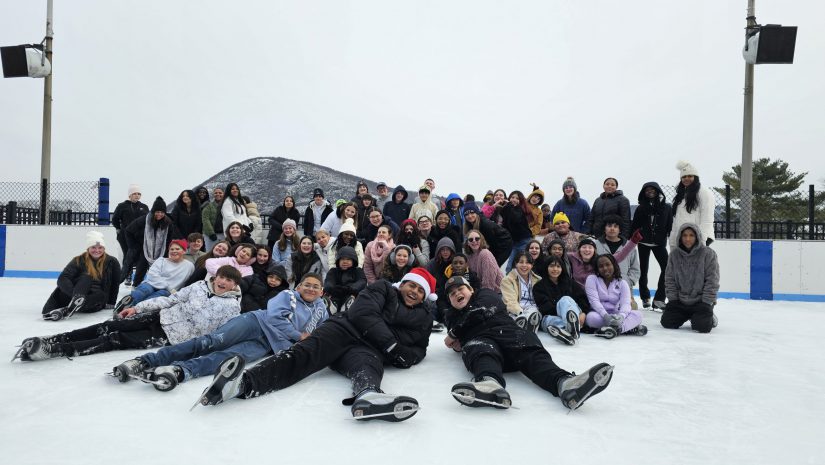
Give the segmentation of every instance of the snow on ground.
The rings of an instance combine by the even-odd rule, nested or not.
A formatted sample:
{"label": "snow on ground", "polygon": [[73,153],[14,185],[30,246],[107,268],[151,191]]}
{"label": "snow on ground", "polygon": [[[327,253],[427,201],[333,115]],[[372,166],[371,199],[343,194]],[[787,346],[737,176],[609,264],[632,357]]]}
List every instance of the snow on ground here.
{"label": "snow on ground", "polygon": [[[544,333],[541,338],[560,367],[579,372],[602,360],[616,365],[614,378],[608,389],[571,414],[554,398],[517,373],[507,375],[508,389],[518,410],[473,409],[461,406],[449,395],[452,384],[470,379],[458,355],[442,346],[443,335],[433,334],[427,359],[409,371],[388,368],[383,386],[386,391],[418,398],[423,410],[403,423],[355,422],[340,401],[351,394],[347,379],[327,369],[285,390],[250,400],[233,400],[219,406],[188,410],[210,380],[198,378],[164,394],[137,380],[123,385],[103,373],[142,351],[123,351],[76,358],[0,364],[0,464],[85,464],[106,461],[119,464],[197,464],[257,462],[283,464],[330,459],[336,464],[503,464],[507,463],[612,464],[825,464],[821,435],[825,428],[825,371],[818,368],[824,352],[820,329],[825,327],[823,304],[722,300],[717,307],[721,325],[709,336],[685,330],[665,331],[658,323],[658,314],[645,312],[645,323],[652,329],[646,337],[621,337],[611,342],[585,335],[576,347],[561,346]],[[107,314],[80,314],[64,322],[44,322],[39,310],[54,285],[53,281],[2,278],[1,282],[0,345],[9,359],[24,337],[65,331],[97,323]]]}

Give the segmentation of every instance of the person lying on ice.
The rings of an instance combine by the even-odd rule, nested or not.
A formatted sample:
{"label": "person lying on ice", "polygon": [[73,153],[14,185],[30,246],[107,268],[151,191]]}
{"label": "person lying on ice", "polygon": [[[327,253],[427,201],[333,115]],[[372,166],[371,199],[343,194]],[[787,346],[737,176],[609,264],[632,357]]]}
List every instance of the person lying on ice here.
{"label": "person lying on ice", "polygon": [[84,328],[51,336],[26,338],[16,356],[25,361],[34,361],[66,356],[71,357],[125,349],[144,349],[163,346],[167,343],[177,344],[213,331],[240,313],[240,291],[236,290],[241,279],[240,272],[229,264],[219,268],[216,277],[194,283],[169,296],[161,296],[141,302],[134,307],[126,308],[117,315],[121,318],[107,321]]}
{"label": "person lying on ice", "polygon": [[506,307],[500,296],[487,289],[474,290],[466,279],[460,276],[453,276],[445,284],[450,304],[446,311],[445,322],[449,331],[444,341],[446,346],[462,353],[462,358],[466,367],[474,376],[474,381],[459,383],[453,386],[452,392],[457,401],[464,405],[475,407],[491,406],[497,408],[509,408],[511,404],[510,394],[504,389],[505,383],[503,372],[520,371],[538,386],[559,398],[566,407],[572,410],[580,406],[590,397],[604,390],[612,378],[613,366],[606,363],[599,363],[580,375],[572,374],[558,367],[533,331],[519,327],[508,314]]}
{"label": "person lying on ice", "polygon": [[206,375],[214,375],[221,362],[234,355],[241,356],[247,364],[287,348],[293,344],[308,337],[327,317],[328,313],[323,301],[321,275],[314,273],[306,273],[294,290],[284,290],[268,301],[266,309],[248,312],[231,319],[213,332],[159,350],[125,362],[113,370],[115,376],[122,382],[130,381],[130,376],[140,376],[145,373],[144,378],[156,382],[162,374],[171,374],[170,384],[159,390],[171,390],[180,382]]}
{"label": "person lying on ice", "polygon": [[384,280],[377,280],[360,293],[352,306],[345,312],[336,313],[309,336],[286,350],[265,359],[244,372],[244,359],[237,356],[227,359],[220,367],[212,383],[204,392],[200,401],[204,405],[215,405],[235,397],[247,399],[285,388],[328,366],[351,379],[354,396],[343,401],[344,405],[352,405],[351,410],[354,419],[400,421],[413,417],[418,407],[418,402],[412,397],[387,394],[380,389],[385,363],[405,369],[419,363],[425,356],[432,325],[432,318],[424,299],[435,300],[435,278],[423,268],[414,268],[396,285]]}

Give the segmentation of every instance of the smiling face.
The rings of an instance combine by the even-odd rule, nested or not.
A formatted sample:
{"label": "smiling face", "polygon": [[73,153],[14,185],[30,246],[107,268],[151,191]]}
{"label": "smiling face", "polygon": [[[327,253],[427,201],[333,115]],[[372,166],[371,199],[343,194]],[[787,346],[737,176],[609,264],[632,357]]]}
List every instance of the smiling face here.
{"label": "smiling face", "polygon": [[517,263],[515,267],[519,275],[523,277],[527,277],[532,270],[533,266],[526,257],[521,257]]}
{"label": "smiling face", "polygon": [[105,247],[98,244],[92,246],[87,249],[88,254],[95,260],[99,259],[101,257],[105,254]]}
{"label": "smiling face", "polygon": [[562,268],[559,264],[555,262],[548,265],[547,269],[548,275],[553,281],[557,281],[560,276],[562,272]]}
{"label": "smiling face", "polygon": [[465,213],[465,221],[466,221],[472,224],[475,224],[478,218],[478,216],[476,212],[472,210]]}
{"label": "smiling face", "polygon": [[229,247],[228,246],[225,242],[221,242],[216,244],[213,247],[212,252],[214,257],[224,257],[227,255]]}
{"label": "smiling face", "polygon": [[191,206],[192,202],[191,198],[190,198],[188,193],[184,191],[184,192],[181,193],[181,200],[184,205],[188,207]]}
{"label": "smiling face", "polygon": [[563,189],[563,191],[564,195],[568,197],[572,197],[575,192],[575,188],[572,186],[565,186]]}
{"label": "smiling face", "polygon": [[369,215],[369,219],[370,223],[374,226],[379,226],[382,224],[383,220],[383,216],[381,212],[377,211],[372,211]]}
{"label": "smiling face", "polygon": [[325,232],[320,232],[316,233],[316,238],[317,242],[320,247],[324,248],[328,245],[330,238],[329,234]]}
{"label": "smiling face", "polygon": [[199,251],[202,249],[203,245],[203,240],[201,239],[196,239],[194,240],[189,242],[189,248],[190,252],[194,253]]}
{"label": "smiling face", "polygon": [[612,279],[614,272],[614,267],[610,259],[606,257],[600,257],[597,263],[597,267],[599,276],[605,279]]}
{"label": "smiling face", "polygon": [[457,256],[452,258],[451,264],[452,270],[454,275],[464,275],[467,271],[467,263],[465,257],[461,256]]}
{"label": "smiling face", "polygon": [[527,250],[530,255],[534,260],[538,258],[541,252],[541,248],[539,244],[535,242],[531,242],[533,243],[530,243]]}
{"label": "smiling face", "polygon": [[256,259],[257,263],[262,265],[265,264],[269,263],[270,259],[270,255],[267,249],[263,248],[261,248],[257,250]]}
{"label": "smiling face", "polygon": [[285,197],[285,198],[283,203],[285,208],[288,209],[294,207],[294,199],[290,196]]}
{"label": "smiling face", "polygon": [[220,203],[224,198],[224,193],[223,189],[219,188],[215,188],[214,190],[213,188],[213,196],[214,200],[216,203]]}
{"label": "smiling face", "polygon": [[349,205],[344,208],[344,219],[349,218],[354,218],[356,215],[356,209],[353,205]]}
{"label": "smiling face", "polygon": [[354,233],[353,233],[349,231],[345,231],[340,234],[341,242],[346,245],[350,244],[354,241],[355,237]]}
{"label": "smiling face", "polygon": [[283,234],[288,237],[294,236],[295,232],[295,227],[294,227],[290,224],[283,226]]}
{"label": "smiling face", "polygon": [[299,246],[300,250],[303,254],[309,254],[314,251],[313,250],[313,245],[314,245],[312,241],[309,237],[305,236],[301,239]]}
{"label": "smiling face", "polygon": [[180,245],[176,244],[172,244],[169,248],[169,259],[174,262],[178,262],[183,259],[183,255],[185,251]]}
{"label": "smiling face", "polygon": [[603,189],[606,194],[612,194],[616,192],[618,186],[617,181],[612,178],[607,178],[603,184]]}
{"label": "smiling face", "polygon": [[506,198],[506,194],[502,191],[501,190],[497,190],[494,194],[493,199],[494,203],[500,203]]}
{"label": "smiling face", "polygon": [[155,221],[159,221],[163,220],[166,215],[167,214],[163,211],[155,211],[153,214],[153,219],[154,217]]}
{"label": "smiling face", "polygon": [[509,197],[509,201],[512,206],[517,206],[521,203],[520,202],[518,195],[514,194],[513,194]]}
{"label": "smiling face", "polygon": [[558,235],[563,236],[567,235],[569,233],[570,227],[569,223],[565,221],[559,221],[554,224],[554,230]]}
{"label": "smiling face", "polygon": [[229,230],[229,234],[232,239],[237,239],[241,237],[242,235],[242,230],[241,226],[237,224],[234,224],[230,226]]}
{"label": "smiling face", "polygon": [[556,243],[551,245],[550,250],[550,254],[551,256],[562,257],[564,254],[565,250],[563,246],[560,244]]}
{"label": "smiling face", "polygon": [[398,192],[396,192],[394,196],[394,199],[396,203],[400,203],[403,202],[404,198],[404,193],[400,191]]}
{"label": "smiling face", "polygon": [[404,268],[409,262],[409,252],[405,249],[401,248],[396,251],[395,256],[396,266],[399,268]]}
{"label": "smiling face", "polygon": [[389,227],[385,226],[380,226],[377,232],[376,238],[377,240],[386,241],[390,238],[390,231]]}
{"label": "smiling face", "polygon": [[465,285],[451,287],[448,292],[448,296],[452,307],[458,310],[464,309],[468,305],[473,294],[473,290]]}
{"label": "smiling face", "polygon": [[595,253],[595,247],[590,244],[585,244],[580,247],[579,250],[580,255],[585,261],[589,261],[593,257]]}
{"label": "smiling face", "polygon": [[399,286],[398,290],[401,295],[404,302],[407,307],[413,307],[422,303],[426,297],[424,288],[413,281],[405,281]]}
{"label": "smiling face", "polygon": [[440,213],[436,218],[436,223],[440,230],[441,229],[446,229],[450,223],[450,218],[448,217],[450,216],[445,213]]}
{"label": "smiling face", "polygon": [[695,176],[691,175],[681,176],[681,183],[686,187],[688,187],[693,184],[695,180]]}
{"label": "smiling face", "polygon": [[312,302],[319,298],[323,292],[323,284],[317,278],[309,276],[303,279],[299,286],[295,287],[304,301],[308,302]]}
{"label": "smiling face", "polygon": [[238,186],[234,185],[230,188],[230,195],[233,197],[237,198],[240,194],[240,192]]}
{"label": "smiling face", "polygon": [[541,202],[542,200],[540,196],[538,195],[533,195],[529,197],[529,202],[531,205],[538,206]]}
{"label": "smiling face", "polygon": [[239,247],[235,253],[235,257],[238,262],[242,264],[245,264],[249,262],[250,258],[252,258],[254,253],[250,247]]}
{"label": "smiling face", "polygon": [[214,293],[217,295],[221,295],[225,293],[234,289],[236,284],[233,280],[226,278],[222,276],[216,276],[212,281]]}
{"label": "smiling face", "polygon": [[475,252],[478,251],[481,245],[480,241],[481,237],[479,233],[472,230],[467,236],[467,243],[471,250]]}

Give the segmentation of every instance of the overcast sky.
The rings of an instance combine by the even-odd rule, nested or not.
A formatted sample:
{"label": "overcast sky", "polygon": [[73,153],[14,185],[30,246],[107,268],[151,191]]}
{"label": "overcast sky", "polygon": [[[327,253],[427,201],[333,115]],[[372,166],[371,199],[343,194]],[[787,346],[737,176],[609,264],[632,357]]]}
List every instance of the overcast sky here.
{"label": "overcast sky", "polygon": [[[678,158],[693,162],[706,185],[721,185],[721,173],[741,161],[744,62],[741,56],[747,0],[519,1],[163,1],[57,0],[54,13],[55,34],[52,180],[112,179],[112,202],[125,198],[128,183],[140,183],[145,198],[159,194],[171,197],[238,161],[257,156],[277,156],[310,161],[371,179],[416,188],[427,177],[435,178],[438,192],[480,193],[493,188],[528,190],[530,180],[542,185],[550,202],[560,196],[563,177],[574,175],[584,198],[592,201],[606,176],[615,177],[633,200],[644,181],[676,184]],[[807,181],[823,190],[825,133],[825,1],[758,0],[757,21],[799,26],[794,65],[756,66],[754,157],[783,158],[796,171],[810,171]],[[43,80],[19,78],[0,80],[0,181],[38,181],[40,170]],[[0,46],[40,41],[44,35],[46,0],[6,0],[0,8]]]}

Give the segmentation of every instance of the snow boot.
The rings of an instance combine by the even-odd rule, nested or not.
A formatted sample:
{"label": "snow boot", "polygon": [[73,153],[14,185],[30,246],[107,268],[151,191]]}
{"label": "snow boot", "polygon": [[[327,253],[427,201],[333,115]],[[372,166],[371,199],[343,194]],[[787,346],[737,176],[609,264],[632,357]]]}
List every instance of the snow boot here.
{"label": "snow boot", "polygon": [[359,394],[355,399],[351,409],[353,419],[365,421],[374,419],[395,422],[399,422],[410,418],[416,414],[418,409],[418,403],[416,399],[406,396],[397,396],[390,394],[383,393],[382,391],[366,390]]}
{"label": "snow boot", "polygon": [[616,337],[619,333],[614,327],[609,326],[605,326],[598,329],[594,334],[599,337],[607,339],[612,339]]}
{"label": "snow boot", "polygon": [[572,311],[568,311],[566,317],[566,328],[568,332],[572,335],[574,339],[578,340],[580,337],[580,333],[581,331],[579,318],[577,314]]}
{"label": "snow boot", "polygon": [[574,410],[578,408],[590,397],[599,393],[604,390],[612,379],[613,366],[606,363],[601,363],[592,367],[586,372],[580,375],[567,376],[561,379],[558,384],[558,392],[561,402],[569,409]]}
{"label": "snow boot", "polygon": [[36,361],[45,360],[51,358],[63,357],[63,353],[60,348],[60,344],[51,344],[45,341],[44,339],[35,337],[37,338],[30,338],[24,345],[26,354],[31,361]]}
{"label": "snow boot", "polygon": [[575,345],[576,339],[565,329],[560,328],[551,325],[547,327],[547,331],[550,335],[550,336],[559,341],[568,345]]}
{"label": "snow boot", "polygon": [[485,377],[481,380],[473,382],[465,382],[454,385],[451,390],[454,397],[461,404],[472,407],[492,407],[502,409],[508,408],[512,405],[509,393],[494,379],[490,377]]}
{"label": "snow boot", "polygon": [[243,393],[243,375],[245,364],[245,360],[241,357],[236,355],[227,359],[221,364],[210,385],[206,388],[202,394],[200,402],[203,405],[217,405],[227,400],[238,396]]}
{"label": "snow boot", "polygon": [[119,382],[124,383],[130,381],[132,376],[139,376],[148,366],[146,362],[139,358],[135,358],[122,363],[112,369],[112,374]]}
{"label": "snow boot", "polygon": [[648,333],[648,329],[645,325],[641,324],[636,327],[624,333],[623,334],[623,335],[627,335],[644,336]]}

